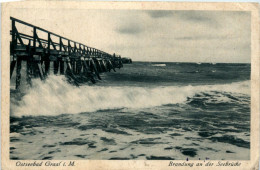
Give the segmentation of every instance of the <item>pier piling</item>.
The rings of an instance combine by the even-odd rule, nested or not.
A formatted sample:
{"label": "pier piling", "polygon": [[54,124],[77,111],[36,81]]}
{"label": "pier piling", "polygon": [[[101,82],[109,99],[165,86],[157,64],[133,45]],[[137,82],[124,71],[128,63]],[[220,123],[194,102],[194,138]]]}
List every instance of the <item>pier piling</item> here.
{"label": "pier piling", "polygon": [[[11,58],[10,65],[10,79],[16,66],[16,89],[19,89],[21,82],[22,61],[26,61],[26,76],[27,84],[31,85],[31,79],[39,77],[41,80],[45,80],[52,70],[54,75],[61,75],[65,74],[66,77],[77,86],[84,82],[91,81],[92,83],[96,83],[95,77],[101,81],[100,73],[109,72],[113,69],[118,68],[120,69],[123,65],[121,56],[114,54],[112,55],[103,51],[82,44],[71,40],[44,29],[25,22],[12,17],[11,18],[12,27],[10,33],[12,37],[10,45],[10,54]],[[32,35],[22,33],[17,29],[17,25],[21,25],[26,26],[32,29]],[[41,38],[42,33],[47,34],[47,39]],[[59,41],[54,41],[55,39]]]}

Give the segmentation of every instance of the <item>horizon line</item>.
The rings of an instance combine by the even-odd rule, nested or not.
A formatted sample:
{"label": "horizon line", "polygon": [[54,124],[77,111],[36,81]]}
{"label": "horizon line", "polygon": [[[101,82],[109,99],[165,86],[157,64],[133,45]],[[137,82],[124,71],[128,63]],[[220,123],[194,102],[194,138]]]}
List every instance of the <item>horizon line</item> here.
{"label": "horizon line", "polygon": [[220,63],[235,64],[251,64],[251,62],[195,62],[181,61],[143,61],[133,60],[132,58],[132,62],[157,62],[172,63],[217,63],[215,64]]}

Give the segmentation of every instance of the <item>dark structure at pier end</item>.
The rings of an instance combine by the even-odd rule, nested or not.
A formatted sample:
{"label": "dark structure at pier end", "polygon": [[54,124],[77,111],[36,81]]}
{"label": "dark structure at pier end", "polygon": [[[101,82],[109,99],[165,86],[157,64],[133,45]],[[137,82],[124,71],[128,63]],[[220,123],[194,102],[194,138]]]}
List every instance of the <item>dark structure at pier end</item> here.
{"label": "dark structure at pier end", "polygon": [[[104,72],[117,71],[114,69],[123,67],[123,64],[126,60],[119,55],[106,53],[106,52],[85,45],[71,40],[46,30],[22,21],[11,17],[12,27],[10,33],[12,37],[10,45],[11,64],[10,65],[10,79],[16,66],[16,89],[19,89],[21,78],[21,73],[22,61],[26,61],[26,77],[27,83],[31,85],[31,79],[40,77],[43,81],[49,75],[52,70],[54,74],[66,75],[69,81],[78,86],[82,83],[90,81],[94,84],[97,79],[101,80],[100,73]],[[22,33],[17,29],[16,24],[21,24],[32,29],[32,35]],[[44,35],[48,38],[40,38],[39,33],[47,35]]]}
{"label": "dark structure at pier end", "polygon": [[122,63],[127,64],[131,64],[132,63],[132,59],[130,58],[125,58],[125,57],[121,59],[122,61]]}

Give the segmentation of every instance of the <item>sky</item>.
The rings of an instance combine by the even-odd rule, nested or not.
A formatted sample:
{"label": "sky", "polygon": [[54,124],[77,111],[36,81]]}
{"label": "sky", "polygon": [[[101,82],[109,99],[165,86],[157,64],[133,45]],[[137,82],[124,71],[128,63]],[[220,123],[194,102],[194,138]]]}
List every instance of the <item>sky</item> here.
{"label": "sky", "polygon": [[[55,10],[43,9],[19,9],[11,10],[11,16],[25,21],[86,45],[111,53],[119,54],[123,57],[128,57],[135,61],[151,61],[174,62],[210,62],[217,63],[221,62],[228,63],[250,63],[250,38],[251,27],[250,12],[232,11],[182,11],[150,10],[94,10],[72,9],[59,9]],[[24,32],[26,29],[17,25],[18,31]],[[44,37],[48,35],[38,34]]]}

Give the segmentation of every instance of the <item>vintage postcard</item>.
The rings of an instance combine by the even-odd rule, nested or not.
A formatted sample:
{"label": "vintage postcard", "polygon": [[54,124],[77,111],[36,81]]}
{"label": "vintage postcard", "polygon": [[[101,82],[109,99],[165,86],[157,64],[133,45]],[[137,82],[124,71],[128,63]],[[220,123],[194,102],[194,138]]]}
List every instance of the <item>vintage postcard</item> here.
{"label": "vintage postcard", "polygon": [[165,2],[129,2],[28,1],[6,3],[2,4],[2,109],[2,169],[142,169],[258,169],[259,157],[259,7],[257,3],[187,3]]}

